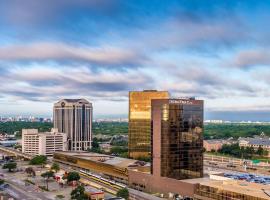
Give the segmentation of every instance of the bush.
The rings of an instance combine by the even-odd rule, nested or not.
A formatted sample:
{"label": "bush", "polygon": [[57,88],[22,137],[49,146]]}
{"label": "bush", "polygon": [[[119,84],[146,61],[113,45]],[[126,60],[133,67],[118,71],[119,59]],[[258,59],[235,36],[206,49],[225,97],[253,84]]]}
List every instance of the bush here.
{"label": "bush", "polygon": [[123,189],[118,190],[117,195],[116,193],[117,197],[121,197],[127,200],[129,197],[129,192],[127,188],[123,188]]}

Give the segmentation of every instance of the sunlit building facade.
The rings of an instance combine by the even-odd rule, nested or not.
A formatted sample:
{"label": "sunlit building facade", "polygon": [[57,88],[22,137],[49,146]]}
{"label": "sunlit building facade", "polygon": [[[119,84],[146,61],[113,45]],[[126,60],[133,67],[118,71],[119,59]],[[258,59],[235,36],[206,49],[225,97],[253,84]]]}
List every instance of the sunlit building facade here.
{"label": "sunlit building facade", "polygon": [[152,100],[152,135],[151,140],[153,145],[152,152],[152,173],[156,176],[166,177],[176,179],[182,179],[199,178],[203,176],[203,101],[191,98],[189,99],[174,99]]}
{"label": "sunlit building facade", "polygon": [[66,151],[67,149],[67,134],[58,132],[58,130],[53,128],[52,130],[51,128],[51,132],[43,132],[39,133],[37,129],[22,129],[22,152],[26,154],[28,154],[32,156],[39,155],[53,156],[54,152],[61,151]]}
{"label": "sunlit building facade", "polygon": [[92,113],[93,111],[91,103],[84,99],[63,99],[58,102],[54,104],[54,127],[57,128],[61,132],[67,133],[68,139],[68,149],[72,151],[82,151],[86,150],[91,147],[92,135]]}
{"label": "sunlit building facade", "polygon": [[129,157],[134,159],[141,158],[149,158],[151,153],[151,99],[164,99],[169,98],[169,94],[167,91],[145,90],[143,91],[133,91],[129,92]]}

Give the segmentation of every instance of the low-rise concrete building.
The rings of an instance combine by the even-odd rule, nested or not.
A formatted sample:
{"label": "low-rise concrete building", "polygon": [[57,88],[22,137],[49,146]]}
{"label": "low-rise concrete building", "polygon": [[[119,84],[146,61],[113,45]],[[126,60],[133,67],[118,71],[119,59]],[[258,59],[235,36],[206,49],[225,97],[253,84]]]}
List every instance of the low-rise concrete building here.
{"label": "low-rise concrete building", "polygon": [[66,151],[67,149],[67,135],[64,133],[59,133],[57,129],[52,129],[51,132],[44,132],[40,133],[39,134],[38,129],[23,129],[22,132],[22,152],[33,156],[36,155],[40,155],[53,156],[53,153],[57,151]]}

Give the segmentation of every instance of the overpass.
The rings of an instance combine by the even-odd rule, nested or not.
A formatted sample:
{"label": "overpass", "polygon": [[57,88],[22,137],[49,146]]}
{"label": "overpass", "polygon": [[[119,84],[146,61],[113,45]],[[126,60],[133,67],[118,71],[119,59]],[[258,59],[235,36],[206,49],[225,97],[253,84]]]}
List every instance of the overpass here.
{"label": "overpass", "polygon": [[30,160],[34,157],[33,156],[23,153],[22,152],[12,148],[8,147],[0,146],[0,151],[5,153],[9,155],[14,155],[15,157],[19,157],[24,158]]}

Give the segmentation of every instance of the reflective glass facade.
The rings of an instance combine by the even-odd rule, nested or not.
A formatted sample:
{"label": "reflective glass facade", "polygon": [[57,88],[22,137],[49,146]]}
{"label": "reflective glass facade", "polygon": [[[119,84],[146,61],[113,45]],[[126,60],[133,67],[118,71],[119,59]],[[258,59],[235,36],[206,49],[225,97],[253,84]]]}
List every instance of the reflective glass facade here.
{"label": "reflective glass facade", "polygon": [[141,158],[139,157],[150,158],[151,148],[151,99],[165,99],[169,97],[169,92],[163,91],[144,90],[146,91],[135,91],[129,92],[129,158]]}
{"label": "reflective glass facade", "polygon": [[[152,117],[156,120],[160,120],[160,123],[153,123],[153,125],[161,127],[153,129],[157,132],[151,134],[160,134],[160,137],[155,137],[156,139],[152,141],[153,145],[160,145],[160,147],[154,149],[160,150],[160,154],[152,153],[155,155],[153,159],[161,159],[157,163],[161,163],[158,172],[163,177],[167,177],[177,179],[181,179],[198,178],[203,176],[203,101],[191,99],[171,99],[164,101],[158,100],[154,100],[151,102],[159,102],[159,106],[154,106],[154,109],[158,109],[160,113],[158,113],[159,117]],[[158,141],[154,141],[158,139]]]}

